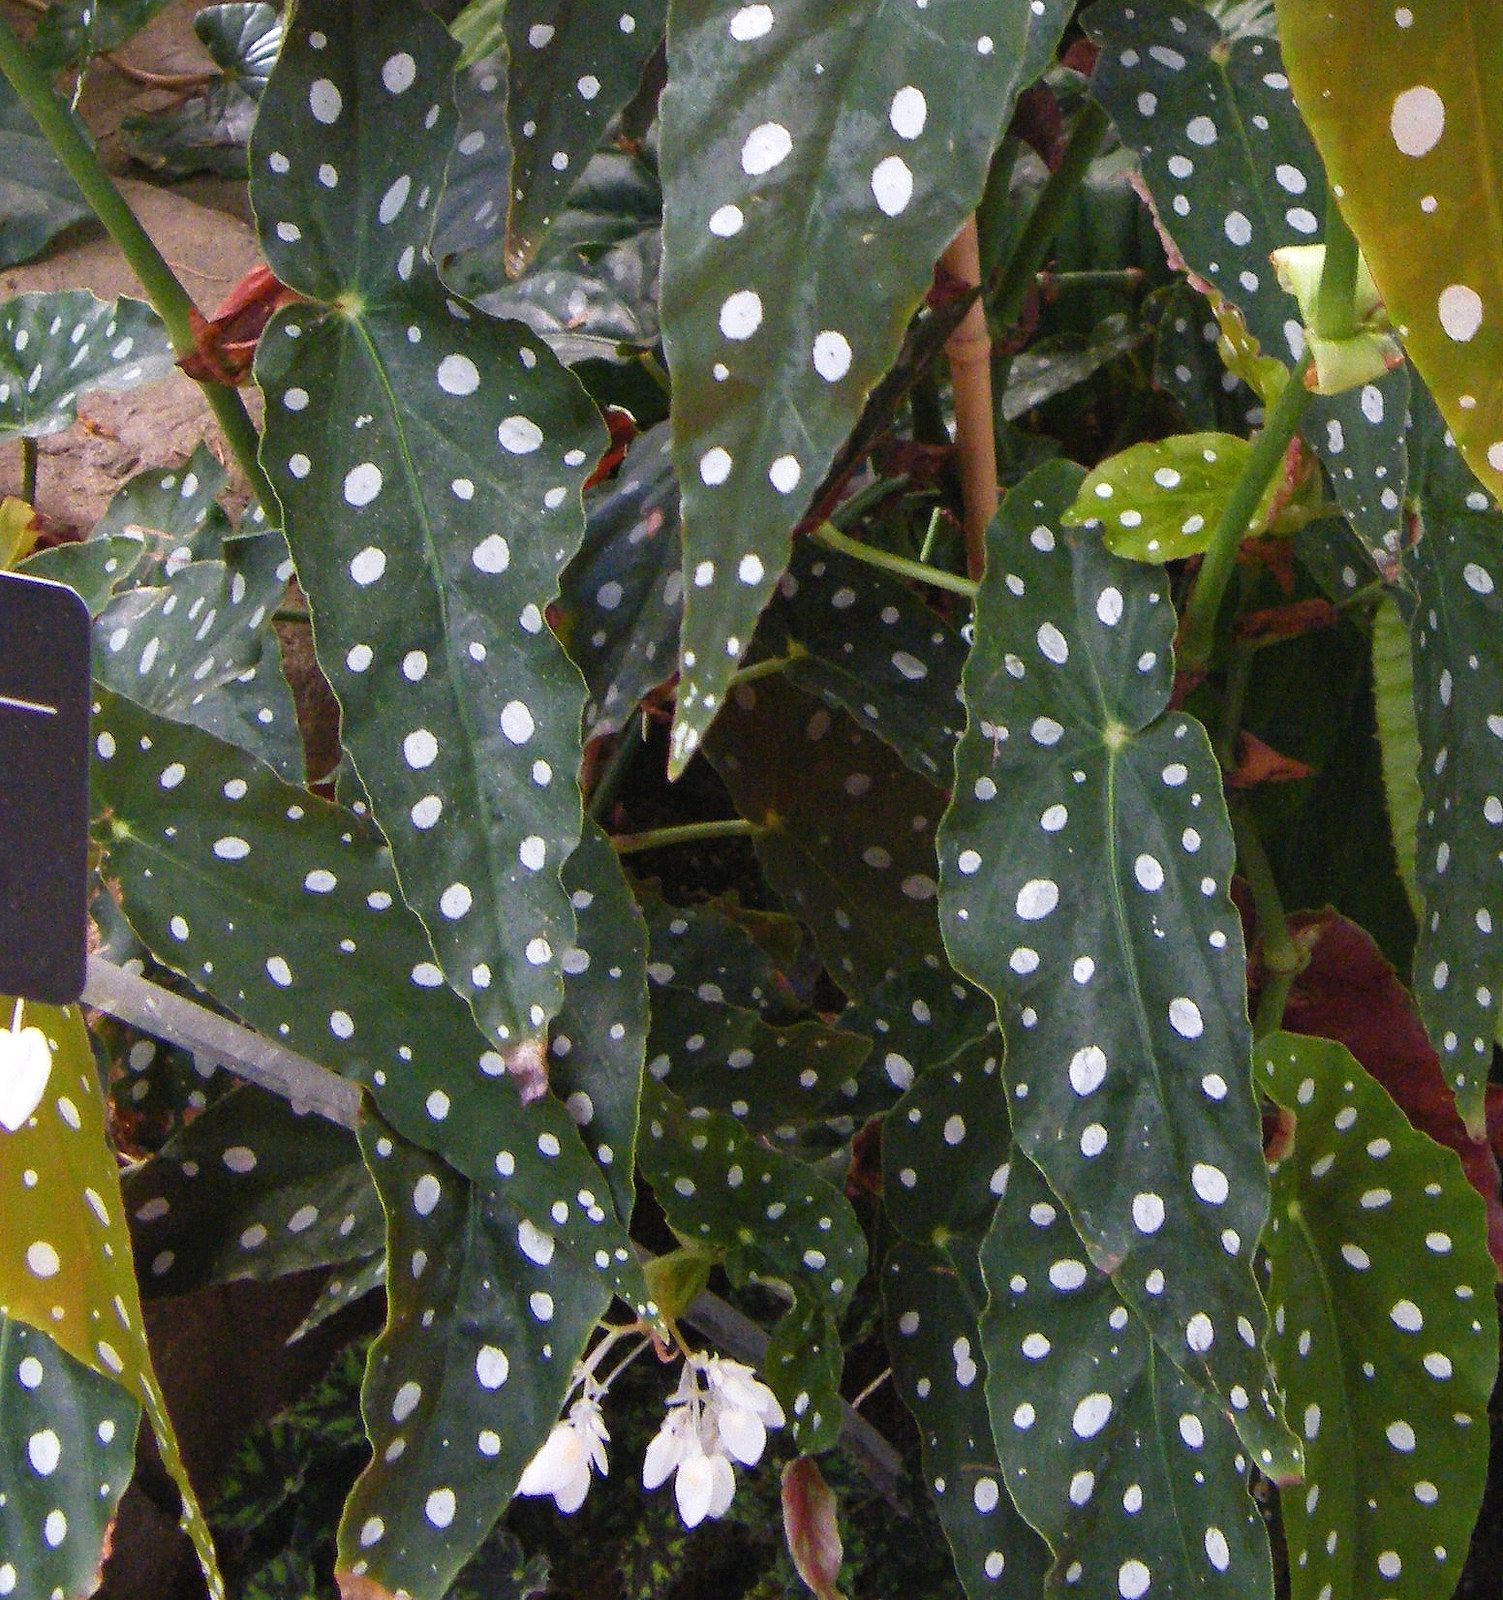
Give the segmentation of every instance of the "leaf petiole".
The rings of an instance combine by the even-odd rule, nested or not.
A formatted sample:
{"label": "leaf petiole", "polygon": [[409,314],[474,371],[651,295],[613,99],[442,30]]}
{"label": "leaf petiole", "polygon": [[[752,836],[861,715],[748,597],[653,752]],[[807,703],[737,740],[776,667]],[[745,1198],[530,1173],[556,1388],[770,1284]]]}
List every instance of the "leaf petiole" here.
{"label": "leaf petiole", "polygon": [[851,538],[826,521],[811,531],[811,536],[819,542],[874,567],[962,595],[974,601],[979,585],[974,581],[926,564],[882,550]]}

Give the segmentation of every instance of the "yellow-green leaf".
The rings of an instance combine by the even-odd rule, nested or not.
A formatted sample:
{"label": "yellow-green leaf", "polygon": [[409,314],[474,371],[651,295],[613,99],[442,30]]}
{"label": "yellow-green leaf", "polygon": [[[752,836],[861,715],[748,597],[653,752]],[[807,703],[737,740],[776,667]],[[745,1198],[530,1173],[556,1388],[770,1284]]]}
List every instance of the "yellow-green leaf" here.
{"label": "yellow-green leaf", "polygon": [[[214,1600],[225,1596],[210,1534],[183,1465],[148,1349],[116,1159],[106,1137],[104,1100],[80,1009],[27,1005],[21,1011],[21,1025],[41,1028],[54,1055],[50,1079],[35,1114],[15,1133],[0,1133],[0,1314],[46,1332],[65,1353],[118,1383],[138,1400],[152,1423],[161,1457],[183,1493],[183,1526],[195,1544]],[[0,999],[4,1017],[11,1018],[13,1001]]]}
{"label": "yellow-green leaf", "polygon": [[1503,123],[1503,38],[1495,0],[1431,0],[1395,7],[1386,0],[1279,0],[1278,19],[1289,80],[1396,328],[1433,394],[1473,472],[1495,493],[1503,492]]}

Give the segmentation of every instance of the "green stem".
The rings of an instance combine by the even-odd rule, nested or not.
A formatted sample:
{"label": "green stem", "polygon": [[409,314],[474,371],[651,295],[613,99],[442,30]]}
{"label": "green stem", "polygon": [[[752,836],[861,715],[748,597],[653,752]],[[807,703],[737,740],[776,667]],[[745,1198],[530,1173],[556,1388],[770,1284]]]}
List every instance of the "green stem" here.
{"label": "green stem", "polygon": [[279,607],[273,612],[272,621],[276,623],[311,625],[311,619],[309,611],[305,608],[293,607]]}
{"label": "green stem", "polygon": [[831,521],[841,530],[854,526],[864,517],[867,511],[907,487],[909,479],[905,474],[890,478],[877,478],[852,494],[831,512]]}
{"label": "green stem", "polygon": [[1146,276],[1141,268],[1131,267],[1123,269],[1107,269],[1054,272],[1042,271],[1037,276],[1038,287],[1045,293],[1093,290],[1113,290],[1134,291],[1142,286]]}
{"label": "green stem", "polygon": [[1325,219],[1325,256],[1312,317],[1312,329],[1318,336],[1329,339],[1346,339],[1356,332],[1358,325],[1355,307],[1355,293],[1359,255],[1356,238],[1340,212],[1333,193],[1328,195]]}
{"label": "green stem", "polygon": [[758,837],[769,831],[763,826],[741,817],[668,826],[633,834],[613,836],[612,843],[620,855],[702,841],[729,838]]}
{"label": "green stem", "polygon": [[[194,309],[190,297],[109,176],[73,115],[55,94],[47,78],[4,19],[0,17],[0,69],[100,221],[126,257],[164,325],[173,348],[180,360],[197,347],[190,314]],[[275,518],[278,504],[257,457],[258,435],[238,391],[222,384],[205,382],[200,385],[226,439],[263,510]]]}
{"label": "green stem", "polygon": [[671,397],[672,391],[671,377],[666,369],[651,350],[635,350],[635,359],[664,395]]}
{"label": "green stem", "polygon": [[1202,669],[1209,658],[1222,599],[1250,521],[1281,464],[1286,450],[1297,429],[1312,396],[1303,382],[1312,362],[1308,353],[1288,379],[1267,415],[1264,427],[1254,442],[1247,463],[1223,509],[1203,560],[1186,609],[1178,655],[1182,670]]}
{"label": "green stem", "polygon": [[37,440],[32,437],[23,435],[20,440],[21,452],[21,483],[20,498],[34,508],[36,500],[39,450]]}
{"label": "green stem", "polygon": [[804,651],[791,648],[787,655],[766,658],[739,670],[731,677],[727,686],[729,689],[783,672]]}
{"label": "green stem", "polygon": [[1229,800],[1229,812],[1236,842],[1240,868],[1252,894],[1265,974],[1254,1023],[1254,1036],[1259,1039],[1279,1028],[1294,980],[1307,964],[1307,958],[1290,933],[1282,901],[1263,842],[1246,801],[1236,795]]}
{"label": "green stem", "polygon": [[936,506],[932,511],[918,557],[920,563],[927,565],[932,564],[933,549],[938,537],[942,521],[942,507]]}
{"label": "green stem", "polygon": [[974,600],[978,591],[978,584],[972,580],[917,561],[890,553],[850,538],[827,522],[812,530],[811,537],[830,548],[840,551],[877,568],[959,594]]}
{"label": "green stem", "polygon": [[1237,765],[1237,744],[1255,652],[1246,642],[1240,642],[1235,650],[1228,668],[1215,748],[1218,760],[1225,771],[1232,771]]}
{"label": "green stem", "polygon": [[995,272],[986,290],[989,313],[1003,328],[1017,323],[1028,292],[1034,285],[1056,234],[1065,208],[1089,169],[1109,126],[1106,114],[1093,100],[1087,100],[1078,114],[1057,167],[1048,176],[1007,261]]}

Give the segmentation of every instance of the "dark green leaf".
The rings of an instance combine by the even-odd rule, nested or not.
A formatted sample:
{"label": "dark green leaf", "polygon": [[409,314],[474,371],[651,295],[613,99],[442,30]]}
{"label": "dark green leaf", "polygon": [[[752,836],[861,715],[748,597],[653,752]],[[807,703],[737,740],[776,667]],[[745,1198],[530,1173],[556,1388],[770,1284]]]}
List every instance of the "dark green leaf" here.
{"label": "dark green leaf", "polygon": [[725,1251],[726,1265],[734,1281],[753,1279],[782,1285],[795,1298],[770,1351],[765,1373],[789,1416],[799,1448],[809,1453],[832,1445],[841,1425],[838,1381],[843,1353],[837,1325],[866,1269],[866,1242],[849,1200],[803,1164],[764,1145],[724,1114],[693,1115],[674,1094],[650,1079],[643,1089],[644,1136],[639,1149],[639,1163],[671,1225],[682,1238]]}
{"label": "dark green leaf", "polygon": [[660,425],[633,441],[617,477],[607,488],[587,501],[584,545],[564,573],[560,609],[560,634],[588,684],[590,697],[585,708],[586,731],[593,737],[623,729],[641,699],[673,675],[682,596],[677,491],[670,459],[667,424]]}
{"label": "dark green leaf", "polygon": [[122,1183],[145,1291],[153,1295],[177,1294],[236,1278],[268,1279],[305,1269],[360,1260],[383,1247],[383,1217],[353,1136],[312,1113],[299,1116],[279,1097],[245,1084],[226,1095],[170,1140],[154,1158],[133,1168]]}
{"label": "dark green leaf", "polygon": [[1497,753],[1503,734],[1503,570],[1498,555],[1503,518],[1467,470],[1428,396],[1415,395],[1415,490],[1423,536],[1407,555],[1419,597],[1411,629],[1415,718],[1421,755],[1418,772],[1422,800],[1415,849],[1417,886],[1425,908],[1415,955],[1413,985],[1421,1013],[1470,1130],[1480,1134],[1503,978],[1503,864],[1498,837],[1503,815]]}
{"label": "dark green leaf", "polygon": [[7,81],[0,83],[0,267],[12,267],[38,255],[63,230],[94,215]]}
{"label": "dark green leaf", "polygon": [[774,677],[739,687],[711,737],[708,753],[726,783],[741,814],[769,830],[756,838],[756,850],[770,881],[792,911],[811,927],[833,977],[848,992],[858,995],[895,971],[929,955],[942,959],[935,909],[934,827],[943,803],[938,790],[903,767],[884,742],[860,730],[844,713],[828,709]]}
{"label": "dark green leaf", "polygon": [[982,1249],[982,1265],[991,1299],[981,1323],[989,1407],[1007,1486],[1024,1515],[1047,1539],[1056,1559],[1047,1587],[1096,1600],[1135,1600],[1146,1595],[1219,1597],[1223,1600],[1272,1600],[1274,1591],[1267,1533],[1246,1488],[1247,1461],[1223,1409],[1181,1373],[1124,1305],[1114,1281],[1082,1259],[1081,1243],[1036,1166],[1015,1154],[1004,1199]]}
{"label": "dark green leaf", "polygon": [[92,1592],[120,1497],[133,1476],[139,1405],[120,1386],[71,1358],[44,1333],[0,1314],[0,1588],[14,1600],[42,1600],[55,1594],[82,1595]]}
{"label": "dark green leaf", "polygon": [[884,740],[917,774],[936,782],[948,781],[953,749],[964,721],[958,686],[967,648],[959,632],[902,584],[863,563],[805,540],[799,543],[758,636],[770,652],[791,656],[786,676],[799,687],[848,713],[862,728]]}
{"label": "dark green leaf", "polygon": [[157,957],[188,975],[250,1026],[369,1086],[388,1121],[477,1182],[503,1178],[518,1204],[540,1219],[563,1213],[556,1234],[565,1253],[596,1262],[607,1283],[639,1307],[645,1298],[620,1225],[593,1196],[603,1183],[566,1108],[543,1089],[540,1072],[522,1080],[511,1074],[442,979],[421,926],[401,902],[389,853],[368,823],[276,778],[268,768],[194,728],[165,721],[100,688],[96,716],[95,804],[106,816],[98,830],[126,915]]}
{"label": "dark green leaf", "polygon": [[575,1363],[610,1298],[597,1273],[553,1244],[504,1190],[465,1179],[372,1118],[360,1131],[363,1149],[388,1214],[388,1326],[372,1350],[361,1399],[374,1456],[347,1501],[340,1529],[340,1571],[421,1600],[438,1600],[497,1520],[523,1471],[559,1414]]}
{"label": "dark green leaf", "polygon": [[941,912],[952,959],[994,997],[1008,1037],[1007,1081],[1015,1139],[1065,1202],[1091,1256],[1172,1361],[1231,1406],[1259,1465],[1276,1474],[1297,1468],[1298,1451],[1281,1427],[1259,1342],[1267,1319],[1251,1267],[1268,1202],[1258,1112],[1252,1089],[1241,925],[1228,893],[1235,853],[1215,759],[1202,726],[1170,706],[1175,618],[1162,572],[1110,556],[1094,534],[1058,531],[1081,482],[1079,468],[1051,464],[1014,489],[992,527],[965,689],[971,720],[957,755],[954,797],[941,832]]}
{"label": "dark green leaf", "polygon": [[170,0],[52,0],[38,23],[32,49],[42,65],[49,70],[84,65],[91,56],[118,49],[168,4]]}
{"label": "dark green leaf", "polygon": [[1455,1154],[1419,1132],[1343,1046],[1328,1040],[1277,1033],[1260,1042],[1255,1060],[1261,1086],[1294,1123],[1273,1170],[1273,1214],[1266,1236],[1275,1329],[1269,1345],[1291,1414],[1301,1419],[1306,1459],[1305,1486],[1290,1487],[1281,1500],[1294,1600],[1315,1600],[1319,1594],[1381,1594],[1394,1600],[1422,1600],[1454,1591],[1488,1475],[1488,1402],[1497,1376],[1498,1321],[1483,1199],[1470,1186]]}
{"label": "dark green leaf", "polygon": [[609,121],[635,92],[644,66],[662,37],[667,0],[637,0],[604,10],[572,0],[509,0],[504,12],[504,27],[513,69],[505,102],[512,151],[506,247],[507,270],[518,274],[535,254],[547,229],[594,149],[602,142]]}
{"label": "dark green leaf", "polygon": [[590,402],[547,352],[512,325],[493,322],[447,296],[424,257],[453,129],[450,91],[454,41],[415,0],[307,0],[298,10],[263,102],[253,146],[253,196],[271,269],[312,300],[280,312],[260,341],[256,374],[269,399],[263,457],[284,509],[287,536],[310,607],[320,662],[343,707],[342,738],[390,840],[405,894],[427,928],[445,975],[506,1055],[533,1060],[562,996],[561,953],[573,943],[573,917],[558,873],[579,839],[580,807],[575,778],[582,685],[543,618],[582,529],[579,489],[604,436]]}
{"label": "dark green leaf", "polygon": [[663,325],[675,396],[675,460],[684,494],[686,601],[672,767],[682,769],[725,700],[727,685],[788,558],[790,532],[861,411],[865,396],[891,365],[938,256],[979,202],[992,154],[1008,121],[1031,35],[1063,19],[1055,12],[1036,22],[1025,0],[960,0],[936,9],[801,0],[729,8],[703,0],[674,0],[669,15],[669,81],[661,102],[665,202]]}
{"label": "dark green leaf", "polygon": [[564,957],[564,1000],[551,1034],[549,1078],[554,1093],[562,1100],[605,1173],[619,1218],[629,1224],[635,1196],[634,1175],[639,1103],[649,1017],[646,975],[647,937],[617,854],[600,828],[587,822],[579,847],[564,866],[564,882],[577,915],[577,948]]}

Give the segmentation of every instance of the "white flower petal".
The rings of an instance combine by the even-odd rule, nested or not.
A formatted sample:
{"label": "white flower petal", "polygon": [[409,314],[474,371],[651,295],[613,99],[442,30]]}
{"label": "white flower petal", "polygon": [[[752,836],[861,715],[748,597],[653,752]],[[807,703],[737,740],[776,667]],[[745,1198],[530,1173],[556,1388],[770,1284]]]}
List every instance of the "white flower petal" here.
{"label": "white flower petal", "polygon": [[722,1517],[732,1502],[735,1490],[735,1476],[730,1463],[724,1455],[718,1453],[707,1457],[712,1477],[712,1488],[708,1514],[715,1519]]}
{"label": "white flower petal", "polygon": [[580,1456],[580,1442],[574,1430],[564,1421],[554,1425],[545,1441],[523,1472],[517,1493],[527,1496],[551,1495],[573,1475]]}
{"label": "white flower petal", "polygon": [[730,1456],[745,1466],[753,1466],[759,1461],[766,1444],[766,1429],[760,1417],[753,1411],[739,1407],[727,1407],[718,1412],[717,1419],[719,1439]]}
{"label": "white flower petal", "polygon": [[682,1460],[684,1441],[682,1429],[675,1426],[680,1413],[672,1412],[665,1420],[661,1428],[649,1443],[645,1454],[642,1477],[644,1487],[649,1490],[657,1489],[678,1466]]}
{"label": "white flower petal", "polygon": [[716,1486],[711,1460],[702,1454],[696,1454],[680,1463],[675,1478],[675,1493],[680,1516],[688,1529],[696,1528],[710,1511]]}

